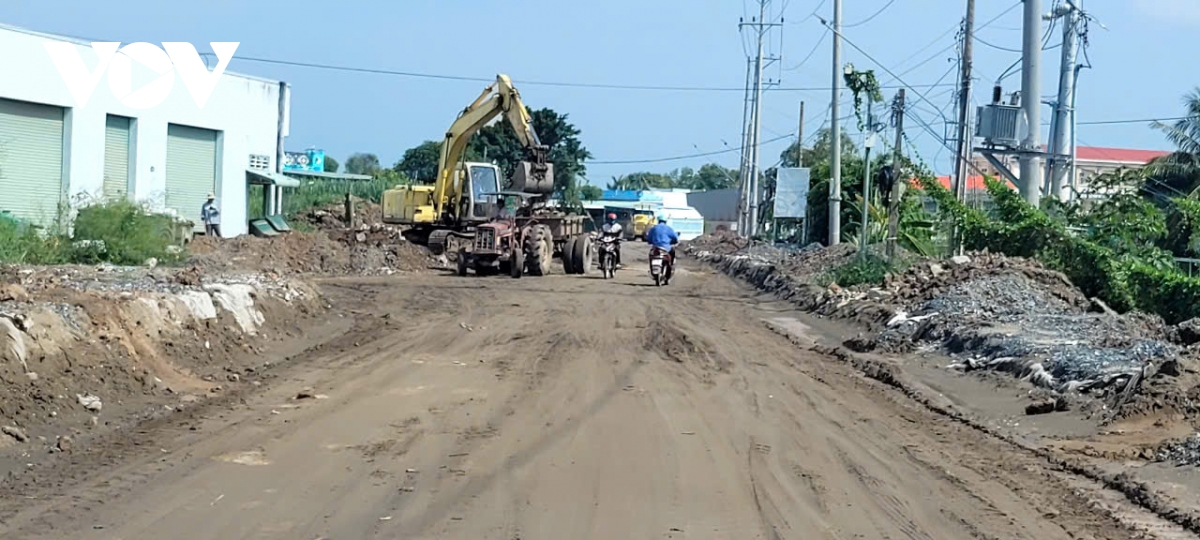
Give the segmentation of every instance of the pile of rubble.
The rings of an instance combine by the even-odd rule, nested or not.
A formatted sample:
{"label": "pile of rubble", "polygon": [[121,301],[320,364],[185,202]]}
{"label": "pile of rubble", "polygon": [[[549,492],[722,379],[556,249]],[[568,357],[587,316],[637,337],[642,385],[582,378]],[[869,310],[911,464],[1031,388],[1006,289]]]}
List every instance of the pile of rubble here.
{"label": "pile of rubble", "polygon": [[[1045,269],[1035,261],[984,253],[969,254],[944,261],[917,261],[902,272],[889,275],[881,287],[842,288],[834,284],[822,286],[820,277],[855,257],[855,248],[844,244],[831,248],[766,256],[746,246],[732,255],[705,249],[728,244],[707,239],[684,246],[684,252],[716,266],[720,270],[794,303],[801,309],[824,316],[857,322],[869,332],[845,343],[859,352],[910,352],[922,347],[938,347],[955,358],[953,367],[964,370],[1004,370],[1054,392],[1088,392],[1118,401],[1114,408],[1162,407],[1163,399],[1143,404],[1148,395],[1135,395],[1136,391],[1174,376],[1182,350],[1179,335],[1194,335],[1200,342],[1200,332],[1167,327],[1159,319],[1139,313],[1117,314],[1098,300],[1086,298],[1063,274]],[[1177,391],[1173,401],[1186,401]]]}
{"label": "pile of rubble", "polygon": [[965,370],[986,369],[1009,371],[1038,385],[1057,390],[1092,391],[1124,388],[1147,368],[1178,357],[1178,347],[1169,341],[1166,326],[1156,319],[1139,314],[1120,315],[1106,308],[1101,301],[1087,299],[1061,274],[1044,269],[1037,262],[988,254],[977,254],[973,257],[961,257],[947,269],[937,262],[923,262],[898,275],[890,276],[884,287],[897,311],[874,341],[883,350],[906,350],[919,343],[939,343],[959,358],[954,367]]}

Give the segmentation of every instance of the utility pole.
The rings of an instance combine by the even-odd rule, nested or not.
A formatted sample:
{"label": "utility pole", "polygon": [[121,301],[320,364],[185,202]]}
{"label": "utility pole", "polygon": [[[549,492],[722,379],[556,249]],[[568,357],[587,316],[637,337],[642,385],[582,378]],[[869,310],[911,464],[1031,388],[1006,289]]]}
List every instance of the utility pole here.
{"label": "utility pole", "polygon": [[1024,0],[1024,11],[1022,59],[1022,86],[1021,97],[1025,123],[1028,127],[1028,134],[1021,144],[1019,157],[1020,175],[1020,187],[1023,196],[1028,203],[1034,206],[1040,205],[1042,171],[1039,165],[1041,149],[1040,136],[1040,97],[1041,93],[1040,76],[1041,30],[1041,0]]}
{"label": "utility pole", "polygon": [[751,81],[753,62],[750,58],[747,58],[745,86],[744,91],[743,124],[741,151],[741,157],[739,171],[739,182],[738,219],[737,223],[739,235],[745,235],[747,226],[746,219],[749,206],[748,171],[750,141],[749,137],[750,129],[749,125]]}
{"label": "utility pole", "polygon": [[957,149],[957,157],[955,173],[955,196],[960,202],[965,201],[967,187],[969,180],[969,161],[973,152],[969,118],[972,82],[973,62],[973,36],[975,16],[975,0],[967,0],[967,8],[964,29],[961,65],[958,120]]}
{"label": "utility pole", "polygon": [[869,242],[870,185],[870,174],[871,168],[870,157],[875,138],[874,121],[872,114],[873,99],[868,94],[867,101],[867,110],[866,125],[864,135],[864,173],[862,189],[862,208],[859,255],[864,258],[868,257]]}
{"label": "utility pole", "polygon": [[903,137],[903,127],[906,97],[905,88],[900,88],[893,104],[893,116],[896,130],[894,152],[892,166],[893,178],[888,203],[888,229],[885,247],[888,260],[895,259],[896,241],[898,236],[900,200],[903,194],[904,184],[908,179],[901,173],[901,161]]}
{"label": "utility pole", "polygon": [[799,111],[799,121],[797,135],[797,146],[796,167],[803,167],[803,153],[804,127],[805,105],[804,101],[801,101]]}
{"label": "utility pole", "polygon": [[839,102],[842,84],[841,47],[842,15],[842,0],[833,0],[833,39],[831,115],[831,178],[829,191],[828,218],[828,242],[830,246],[840,244],[841,181],[841,140]]}
{"label": "utility pole", "polygon": [[1051,141],[1048,158],[1051,182],[1050,196],[1066,201],[1068,182],[1064,181],[1070,168],[1070,139],[1067,134],[1074,130],[1071,121],[1074,106],[1075,78],[1079,37],[1078,28],[1080,13],[1075,2],[1066,2],[1053,16],[1062,17],[1063,27],[1063,41],[1058,94],[1051,132]]}
{"label": "utility pole", "polygon": [[778,57],[764,54],[764,39],[771,27],[782,26],[782,22],[767,22],[767,10],[771,0],[758,0],[760,7],[759,17],[750,23],[743,22],[740,26],[750,26],[756,29],[757,52],[754,62],[754,86],[752,91],[753,99],[751,107],[749,137],[749,160],[747,164],[748,213],[745,236],[753,236],[759,232],[759,208],[760,188],[759,184],[760,166],[761,106],[763,87],[774,83],[763,80],[763,71],[767,64],[776,61]]}
{"label": "utility pole", "polygon": [[758,233],[758,184],[760,120],[762,89],[763,57],[763,41],[764,31],[762,26],[765,20],[767,0],[760,0],[760,16],[758,20],[757,35],[757,57],[755,63],[755,81],[752,121],[753,122],[750,173],[749,181],[750,185],[749,194],[750,200],[748,236],[752,237]]}

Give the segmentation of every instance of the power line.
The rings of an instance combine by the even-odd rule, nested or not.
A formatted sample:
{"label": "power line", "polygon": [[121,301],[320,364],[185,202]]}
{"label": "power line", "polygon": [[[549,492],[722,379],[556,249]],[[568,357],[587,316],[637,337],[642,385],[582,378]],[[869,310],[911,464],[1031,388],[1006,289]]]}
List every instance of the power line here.
{"label": "power line", "polygon": [[795,22],[788,24],[797,25],[802,24],[808,20],[814,18],[819,11],[825,4],[827,0],[821,0],[813,10],[810,14]]}
{"label": "power line", "polygon": [[1200,117],[1170,117],[1160,118],[1138,119],[1129,119],[1109,120],[1082,122],[1077,122],[1077,125],[1107,125],[1130,124],[1173,121],[1193,119],[1200,119]]}
{"label": "power line", "polygon": [[885,5],[876,12],[870,16],[863,20],[856,23],[850,24],[843,24],[843,29],[847,28],[851,28],[867,24],[885,11],[894,4],[896,0],[889,0]]}
{"label": "power line", "polygon": [[1019,54],[1023,52],[1019,49],[1015,49],[996,45],[989,42],[981,38],[977,35],[974,36],[975,41],[987,46],[1001,51],[1015,53]]}
{"label": "power line", "polygon": [[[351,66],[252,57],[235,56],[234,61],[244,61],[316,69],[439,80],[479,82],[492,83],[495,78],[437,74]],[[519,83],[523,86],[536,86],[622,90],[661,91],[728,92],[743,92],[745,87],[716,87],[694,86],[649,85],[594,83],[554,81],[523,80]],[[795,92],[808,91],[830,91],[831,87],[821,87],[780,87],[764,88],[764,91],[778,92],[785,91]],[[201,53],[201,56],[211,56],[213,53]],[[880,86],[885,89],[899,86]],[[930,85],[915,85],[919,87],[930,87]]]}
{"label": "power line", "polygon": [[[618,164],[631,164],[654,163],[683,160],[688,159],[711,156],[740,151],[747,147],[744,145],[736,148],[727,148],[722,150],[684,155],[659,158],[622,160],[590,160],[585,163],[590,164],[603,164],[607,165]],[[793,132],[788,134],[761,142],[760,146],[772,143],[789,138],[795,137],[797,133]]]}
{"label": "power line", "polygon": [[[934,54],[922,61],[906,69],[892,80],[896,80],[922,66],[958,45],[957,39],[956,41],[934,53]],[[1018,1],[986,22],[982,24],[975,29],[975,33],[986,28],[1016,8],[1022,5],[1022,1]],[[960,29],[960,25],[955,25],[929,43],[924,47],[896,65],[898,67],[930,47],[947,35],[956,30]]]}
{"label": "power line", "polygon": [[827,29],[820,37],[818,41],[810,51],[799,63],[794,66],[789,68],[785,68],[785,71],[793,71],[797,70],[807,63],[812,57],[814,55],[830,32]]}

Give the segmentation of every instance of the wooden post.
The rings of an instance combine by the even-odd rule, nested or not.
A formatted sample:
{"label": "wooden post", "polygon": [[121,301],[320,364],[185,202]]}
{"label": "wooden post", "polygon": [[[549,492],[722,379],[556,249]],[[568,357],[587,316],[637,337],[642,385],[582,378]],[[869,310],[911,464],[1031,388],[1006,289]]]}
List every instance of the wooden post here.
{"label": "wooden post", "polygon": [[893,178],[888,208],[888,229],[886,241],[886,255],[890,261],[895,258],[899,224],[899,211],[901,199],[903,195],[904,184],[907,180],[901,173],[900,161],[903,139],[903,126],[905,103],[905,88],[900,88],[894,106],[894,114],[896,129],[896,136],[892,166]]}

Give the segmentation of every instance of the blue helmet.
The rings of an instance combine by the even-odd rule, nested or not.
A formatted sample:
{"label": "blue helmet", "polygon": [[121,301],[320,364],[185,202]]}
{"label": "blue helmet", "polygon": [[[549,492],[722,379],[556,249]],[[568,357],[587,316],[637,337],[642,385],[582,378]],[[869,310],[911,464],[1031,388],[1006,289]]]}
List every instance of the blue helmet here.
{"label": "blue helmet", "polygon": [[657,216],[657,222],[661,224],[666,224],[667,222],[667,217],[664,215],[661,215]]}

